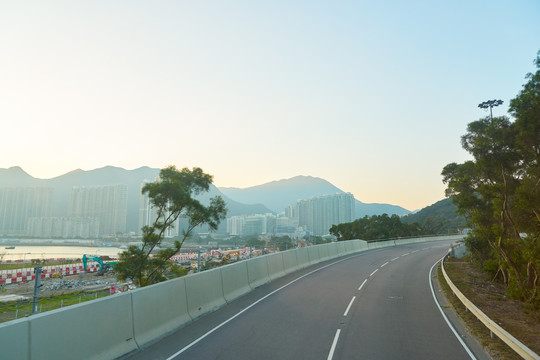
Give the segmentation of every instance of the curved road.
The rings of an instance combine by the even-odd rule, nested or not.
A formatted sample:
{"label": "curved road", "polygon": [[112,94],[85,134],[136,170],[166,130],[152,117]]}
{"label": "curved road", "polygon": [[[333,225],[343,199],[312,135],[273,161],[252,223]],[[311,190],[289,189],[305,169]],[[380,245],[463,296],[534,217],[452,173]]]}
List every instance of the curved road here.
{"label": "curved road", "polygon": [[435,301],[430,280],[430,269],[448,250],[450,242],[432,242],[398,246],[362,252],[316,265],[259,288],[216,312],[200,319],[129,358],[134,359],[464,359],[486,358],[477,348],[475,354],[465,348],[448,325]]}

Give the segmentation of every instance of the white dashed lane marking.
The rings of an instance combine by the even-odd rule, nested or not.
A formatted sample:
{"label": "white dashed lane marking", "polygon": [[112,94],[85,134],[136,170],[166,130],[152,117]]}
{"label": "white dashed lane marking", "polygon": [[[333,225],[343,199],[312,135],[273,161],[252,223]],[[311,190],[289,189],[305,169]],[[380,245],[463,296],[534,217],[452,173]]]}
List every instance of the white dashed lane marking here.
{"label": "white dashed lane marking", "polygon": [[353,297],[350,302],[343,315],[345,317],[346,317],[352,305],[356,298],[356,296],[353,296]]}

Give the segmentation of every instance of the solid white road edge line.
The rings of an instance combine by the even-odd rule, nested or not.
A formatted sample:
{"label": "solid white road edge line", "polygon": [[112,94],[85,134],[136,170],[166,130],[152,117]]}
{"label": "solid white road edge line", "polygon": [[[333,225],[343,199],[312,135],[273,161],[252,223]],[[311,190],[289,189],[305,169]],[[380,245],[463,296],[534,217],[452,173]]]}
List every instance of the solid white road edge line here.
{"label": "solid white road edge line", "polygon": [[456,337],[470,357],[471,359],[476,360],[476,358],[464,342],[453,326],[450,322],[446,315],[443,311],[437,299],[433,288],[432,281],[432,272],[433,268],[445,257],[439,259],[431,268],[428,275],[428,280],[434,301],[438,308],[441,314],[452,331]]}
{"label": "solid white road edge line", "polygon": [[327,360],[332,360],[337,343],[340,335],[340,329],[337,329],[332,345],[328,356]]}
{"label": "solid white road edge line", "polygon": [[344,312],[343,316],[346,317],[356,297],[357,296],[353,296],[353,297],[350,302],[347,308],[346,309],[345,314]]}
{"label": "solid white road edge line", "polygon": [[231,321],[259,303],[277,292],[285,288],[299,280],[321,270],[336,264],[350,259],[363,254],[364,253],[360,253],[334,262],[318,268],[295,279],[275,290],[256,301],[239,312],[233,316],[212,329],[183,348],[166,359],[167,360],[171,360],[175,358],[214,332]]}

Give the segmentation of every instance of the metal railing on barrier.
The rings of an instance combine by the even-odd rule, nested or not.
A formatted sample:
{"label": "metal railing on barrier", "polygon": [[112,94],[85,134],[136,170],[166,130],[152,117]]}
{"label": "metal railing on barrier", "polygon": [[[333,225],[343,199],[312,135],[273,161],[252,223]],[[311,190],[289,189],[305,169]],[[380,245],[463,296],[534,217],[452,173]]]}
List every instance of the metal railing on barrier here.
{"label": "metal railing on barrier", "polygon": [[518,354],[525,359],[540,360],[540,356],[526,346],[514,337],[492,320],[472,303],[471,301],[464,296],[461,292],[452,282],[446,272],[444,267],[444,263],[448,256],[447,254],[441,263],[441,270],[446,281],[456,297],[462,302],[464,306],[482,322],[490,331],[492,337],[496,336],[509,346],[513,350]]}
{"label": "metal railing on barrier", "polygon": [[432,238],[453,237],[460,237],[462,238],[466,236],[462,234],[434,234],[430,235],[423,235],[409,236],[390,238],[380,239],[376,239],[364,240],[369,243],[386,242],[394,241],[399,240],[422,239]]}

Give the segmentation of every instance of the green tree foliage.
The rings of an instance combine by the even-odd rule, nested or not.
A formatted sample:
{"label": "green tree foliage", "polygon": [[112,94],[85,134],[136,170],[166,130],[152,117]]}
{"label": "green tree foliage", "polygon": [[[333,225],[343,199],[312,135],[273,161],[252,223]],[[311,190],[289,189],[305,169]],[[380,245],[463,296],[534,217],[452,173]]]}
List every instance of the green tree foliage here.
{"label": "green tree foliage", "polygon": [[466,244],[471,252],[474,260],[501,277],[507,287],[509,295],[540,306],[539,281],[540,255],[540,51],[535,62],[538,69],[536,73],[527,75],[528,81],[518,95],[510,104],[510,112],[516,120],[512,123],[507,117],[485,118],[468,124],[467,132],[462,138],[462,145],[475,159],[461,164],[450,163],[442,171],[443,180],[447,185],[446,195],[452,197],[461,214],[466,215],[473,229],[466,240]]}
{"label": "green tree foliage", "polygon": [[265,247],[266,243],[264,240],[261,240],[256,237],[252,236],[251,236],[245,241],[245,245],[248,246],[250,246],[255,249],[262,249]]}
{"label": "green tree foliage", "polygon": [[324,244],[332,242],[331,238],[324,238],[320,236],[317,236],[311,235],[305,238],[306,242],[310,243],[314,245]]}
{"label": "green tree foliage", "polygon": [[[212,180],[212,176],[205,173],[199,168],[177,170],[173,165],[161,170],[158,181],[143,185],[142,193],[148,195],[152,208],[157,215],[152,225],[143,227],[142,247],[131,246],[119,256],[119,260],[114,270],[119,280],[131,280],[138,286],[145,286],[166,280],[168,274],[175,274],[178,270],[175,264],[170,260],[180,249],[185,241],[196,227],[206,224],[212,230],[216,230],[221,220],[225,219],[227,211],[224,200],[218,196],[210,199],[210,204],[206,207],[194,197],[209,190]],[[160,245],[164,238],[167,230],[174,227],[175,222],[180,218],[187,219],[188,227],[183,232],[180,240],[176,240],[172,248],[162,249],[152,255],[153,250]]]}
{"label": "green tree foliage", "polygon": [[418,212],[401,217],[401,221],[410,224],[417,222],[422,229],[422,233],[425,235],[450,234],[455,234],[467,227],[467,221],[463,215],[458,214],[457,210],[457,206],[453,203],[451,197],[437,202],[423,209]]}
{"label": "green tree foliage", "polygon": [[270,240],[269,241],[269,246],[273,246],[276,250],[283,251],[295,248],[294,247],[294,244],[292,240],[289,236],[283,235],[285,236],[272,236]]}
{"label": "green tree foliage", "polygon": [[388,216],[387,213],[382,215],[375,215],[370,217],[366,216],[364,218],[358,219],[350,223],[344,223],[337,225],[333,225],[330,229],[330,234],[336,236],[339,241],[355,239],[370,240],[395,238],[399,237],[416,236],[421,234],[421,227],[416,223],[410,224],[402,223],[398,215]]}

